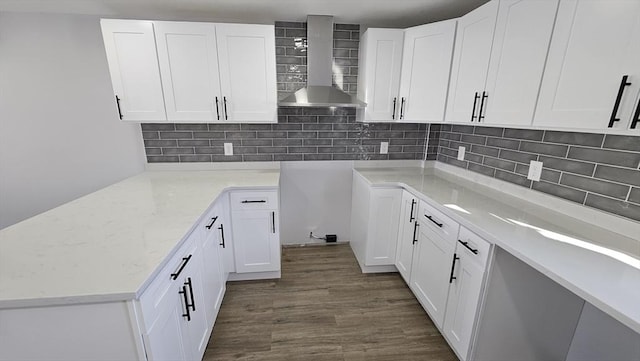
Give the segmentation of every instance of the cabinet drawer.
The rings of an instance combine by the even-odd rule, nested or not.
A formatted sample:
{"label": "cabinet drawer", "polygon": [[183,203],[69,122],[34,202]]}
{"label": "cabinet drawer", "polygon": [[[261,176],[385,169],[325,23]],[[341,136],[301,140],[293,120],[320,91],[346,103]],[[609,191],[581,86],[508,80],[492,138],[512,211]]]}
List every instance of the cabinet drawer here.
{"label": "cabinet drawer", "polygon": [[459,224],[436,209],[424,201],[420,201],[420,205],[418,217],[421,227],[428,227],[448,241],[455,242],[458,234]]}
{"label": "cabinet drawer", "polygon": [[[162,269],[140,297],[140,303],[146,327],[149,330],[162,312],[170,312],[166,307],[171,305],[167,297],[178,297],[177,291],[179,286],[182,286],[181,278],[177,276],[175,280],[173,275],[180,273],[180,276],[184,275],[186,270],[190,264],[195,263],[197,257],[201,256],[197,252],[197,244],[194,237],[190,237],[180,249],[175,253],[171,259]],[[176,290],[174,296],[172,290]]]}
{"label": "cabinet drawer", "polygon": [[231,193],[230,197],[231,209],[235,211],[240,210],[277,209],[278,209],[278,192],[275,190],[271,191],[235,191]]}
{"label": "cabinet drawer", "polygon": [[491,244],[478,236],[464,227],[460,227],[457,249],[458,252],[464,252],[469,256],[468,259],[478,264],[484,269],[491,248]]}

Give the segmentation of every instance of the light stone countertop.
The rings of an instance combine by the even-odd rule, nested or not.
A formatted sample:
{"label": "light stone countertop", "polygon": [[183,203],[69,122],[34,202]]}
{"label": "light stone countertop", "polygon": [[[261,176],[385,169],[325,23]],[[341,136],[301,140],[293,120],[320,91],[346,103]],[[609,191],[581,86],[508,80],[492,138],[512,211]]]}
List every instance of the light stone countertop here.
{"label": "light stone countertop", "polygon": [[279,170],[160,171],[148,171],[97,191],[14,225],[0,231],[0,309],[8,308],[128,300],[136,298],[175,251],[213,201],[226,190],[238,187],[257,188],[271,188],[279,186]]}
{"label": "light stone countertop", "polygon": [[[506,194],[436,169],[410,168],[357,168],[356,171],[375,187],[401,186],[418,197],[442,205],[439,209],[462,225],[510,253],[640,334],[640,239],[633,239]],[[640,237],[640,223],[636,234]]]}

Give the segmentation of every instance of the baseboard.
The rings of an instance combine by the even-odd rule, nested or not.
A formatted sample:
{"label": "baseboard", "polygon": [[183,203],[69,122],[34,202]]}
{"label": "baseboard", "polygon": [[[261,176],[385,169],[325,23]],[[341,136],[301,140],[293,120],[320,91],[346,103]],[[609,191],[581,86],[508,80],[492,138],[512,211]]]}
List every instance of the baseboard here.
{"label": "baseboard", "polygon": [[263,272],[241,273],[230,273],[227,281],[241,281],[254,280],[277,279],[281,279],[281,271],[272,271],[270,272]]}

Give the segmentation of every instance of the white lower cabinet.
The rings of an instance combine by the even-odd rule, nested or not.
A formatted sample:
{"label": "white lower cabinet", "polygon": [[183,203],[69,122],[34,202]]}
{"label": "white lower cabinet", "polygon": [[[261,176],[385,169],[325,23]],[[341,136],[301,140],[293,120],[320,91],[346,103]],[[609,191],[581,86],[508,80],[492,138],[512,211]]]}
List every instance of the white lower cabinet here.
{"label": "white lower cabinet", "polygon": [[443,331],[450,344],[462,360],[467,360],[481,300],[481,292],[483,287],[486,264],[490,249],[490,244],[465,228],[461,227],[454,255],[455,260],[452,269]]}
{"label": "white lower cabinet", "polygon": [[416,219],[418,212],[418,199],[407,191],[403,191],[402,196],[397,241],[396,256],[395,265],[405,282],[409,283],[411,278],[411,271],[414,251],[417,241],[419,224]]}
{"label": "white lower cabinet", "polygon": [[280,272],[280,250],[278,202],[278,193],[276,189],[272,191],[240,191],[232,192],[230,196],[234,252],[235,256],[235,272],[240,273],[267,272]]}
{"label": "white lower cabinet", "polygon": [[402,188],[373,188],[358,174],[354,172],[352,195],[351,236],[350,245],[363,272],[389,272],[395,269],[396,254],[399,218],[402,196]]}
{"label": "white lower cabinet", "polygon": [[216,202],[200,225],[200,231],[202,232],[201,243],[202,264],[204,289],[204,298],[207,304],[206,307],[207,319],[212,325],[215,320],[219,311],[226,288],[226,277],[222,252],[224,243],[221,239],[219,228],[223,226],[225,219],[223,215],[224,205]]}
{"label": "white lower cabinet", "polygon": [[144,322],[143,338],[145,342],[147,356],[149,360],[185,360],[202,359],[213,325],[207,318],[207,309],[214,306],[205,303],[205,294],[210,294],[204,289],[210,286],[203,283],[202,256],[198,238],[200,234],[196,228],[189,237],[181,248],[152,282],[140,298],[141,311]]}
{"label": "white lower cabinet", "polygon": [[425,203],[421,201],[418,218],[420,223],[418,240],[412,264],[410,287],[419,301],[437,326],[442,329],[444,319],[446,302],[450,279],[451,264],[453,259],[455,244],[455,238],[458,232],[459,225],[446,216]]}

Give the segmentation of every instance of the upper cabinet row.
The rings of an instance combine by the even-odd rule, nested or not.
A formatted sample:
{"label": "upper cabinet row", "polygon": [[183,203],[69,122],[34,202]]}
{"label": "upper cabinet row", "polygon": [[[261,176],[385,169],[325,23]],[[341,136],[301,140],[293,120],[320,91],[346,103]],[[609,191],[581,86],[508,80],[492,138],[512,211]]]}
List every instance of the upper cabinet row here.
{"label": "upper cabinet row", "polygon": [[277,103],[274,26],[264,25],[224,24],[102,19],[101,24],[108,63],[120,119],[125,121],[154,122],[277,122]]}
{"label": "upper cabinet row", "polygon": [[640,128],[640,0],[493,0],[460,18],[404,30],[386,29],[368,29],[361,42],[361,67],[359,95],[367,104],[364,121],[390,121],[478,123],[570,129],[616,130],[637,132]]}

